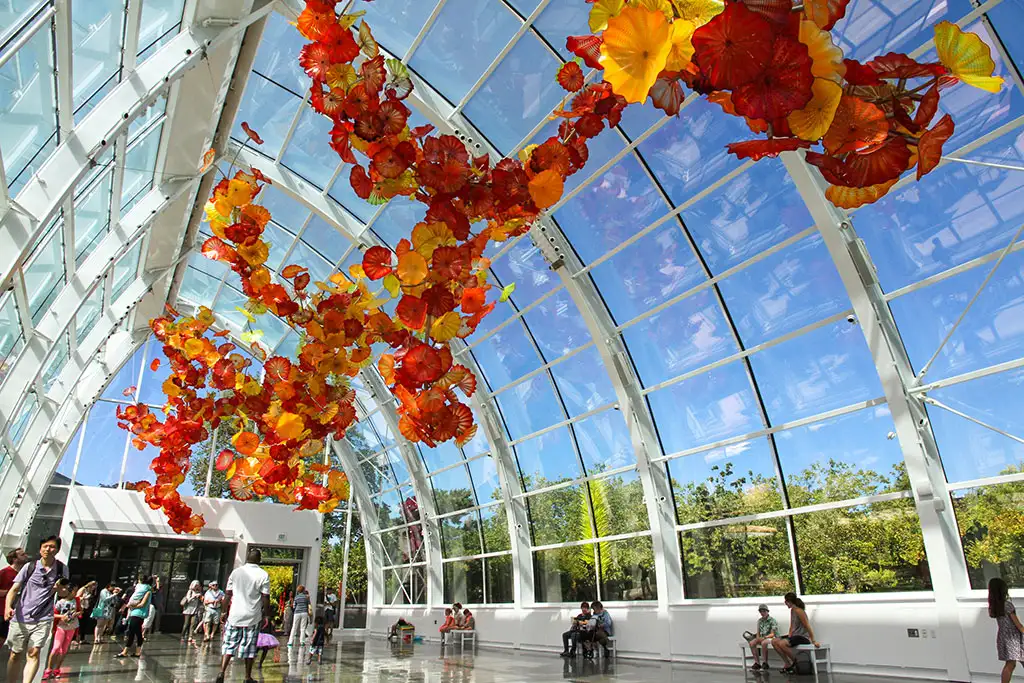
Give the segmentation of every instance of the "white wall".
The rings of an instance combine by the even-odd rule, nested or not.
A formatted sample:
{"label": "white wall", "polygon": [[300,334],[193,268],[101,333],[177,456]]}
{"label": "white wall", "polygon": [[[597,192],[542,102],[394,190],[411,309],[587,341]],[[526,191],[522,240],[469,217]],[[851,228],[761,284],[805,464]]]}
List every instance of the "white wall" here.
{"label": "white wall", "polygon": [[[879,596],[843,596],[831,599],[817,599],[807,607],[818,640],[831,644],[835,671],[864,674],[949,680],[946,657],[958,655],[966,647],[968,669],[972,672],[971,680],[979,683],[996,682],[1001,665],[995,658],[995,622],[988,617],[983,596],[959,602],[960,627],[938,634],[938,613],[930,592],[921,595]],[[614,620],[620,656],[738,667],[742,632],[755,629],[758,599],[678,605],[661,612],[656,605],[606,605]],[[561,650],[561,633],[568,628],[569,618],[579,610],[560,606],[528,608],[522,616],[510,606],[472,606],[481,644],[553,652]],[[370,609],[367,627],[374,633],[384,632],[401,615],[417,626],[417,635],[437,638],[436,621],[443,621],[443,608],[397,607]],[[765,600],[783,630],[788,630],[789,614],[779,598]],[[908,638],[908,627],[927,632],[927,637]]]}
{"label": "white wall", "polygon": [[[182,497],[196,513],[204,515],[207,524],[194,539],[237,543],[235,566],[243,565],[248,544],[300,548],[304,549],[303,584],[313,587],[317,585],[320,557],[321,515],[312,511],[297,511],[287,506],[268,503],[257,503],[197,497]],[[66,561],[75,533],[101,534],[159,538],[191,538],[174,533],[167,524],[162,511],[151,509],[140,492],[83,486],[75,486],[70,489],[60,534],[62,542],[61,558]],[[311,597],[315,597],[315,590],[310,590]]]}

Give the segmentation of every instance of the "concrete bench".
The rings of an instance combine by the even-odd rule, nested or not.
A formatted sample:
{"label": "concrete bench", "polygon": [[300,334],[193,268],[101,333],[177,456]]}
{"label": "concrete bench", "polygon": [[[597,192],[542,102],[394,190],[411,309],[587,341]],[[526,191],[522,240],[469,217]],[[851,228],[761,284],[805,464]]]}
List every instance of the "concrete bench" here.
{"label": "concrete bench", "polygon": [[[831,651],[829,643],[821,643],[816,647],[812,644],[800,645],[793,648],[795,657],[799,658],[799,653],[803,652],[807,653],[810,661],[816,682],[818,681],[819,671],[819,665],[824,664],[826,673],[830,678],[832,673]],[[752,658],[749,641],[741,641],[742,665],[745,671],[747,668],[747,662],[748,658]]]}

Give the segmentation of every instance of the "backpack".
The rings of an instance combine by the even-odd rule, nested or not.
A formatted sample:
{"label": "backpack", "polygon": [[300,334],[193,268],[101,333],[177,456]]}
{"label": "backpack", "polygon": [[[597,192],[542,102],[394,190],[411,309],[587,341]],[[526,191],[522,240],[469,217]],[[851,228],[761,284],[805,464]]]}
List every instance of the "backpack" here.
{"label": "backpack", "polygon": [[[55,584],[58,579],[63,578],[66,571],[66,567],[60,560],[54,559],[54,565],[56,572],[55,576],[58,577],[54,580]],[[37,565],[37,560],[31,560],[27,566],[27,570],[26,577],[31,577],[34,572]]]}

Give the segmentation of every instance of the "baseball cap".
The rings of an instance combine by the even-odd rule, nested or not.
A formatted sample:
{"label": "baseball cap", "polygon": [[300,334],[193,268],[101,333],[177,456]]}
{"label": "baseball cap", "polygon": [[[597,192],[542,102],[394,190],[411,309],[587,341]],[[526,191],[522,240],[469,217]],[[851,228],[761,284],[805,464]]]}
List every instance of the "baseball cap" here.
{"label": "baseball cap", "polygon": [[765,604],[761,604],[759,605],[758,606],[758,611],[769,611],[769,607]]}

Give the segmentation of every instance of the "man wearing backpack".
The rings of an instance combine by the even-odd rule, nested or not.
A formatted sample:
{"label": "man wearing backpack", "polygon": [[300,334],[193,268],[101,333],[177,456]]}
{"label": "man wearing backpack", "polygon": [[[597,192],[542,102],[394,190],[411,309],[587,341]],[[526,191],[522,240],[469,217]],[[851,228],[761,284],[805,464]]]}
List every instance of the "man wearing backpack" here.
{"label": "man wearing backpack", "polygon": [[55,557],[62,543],[57,536],[50,536],[41,542],[39,559],[27,563],[18,573],[11,588],[6,597],[5,618],[11,622],[7,642],[11,652],[8,663],[7,683],[18,683],[18,672],[22,668],[21,653],[26,653],[22,674],[22,683],[32,683],[38,668],[41,649],[46,645],[53,623],[54,596],[58,579],[69,577],[67,567]]}

